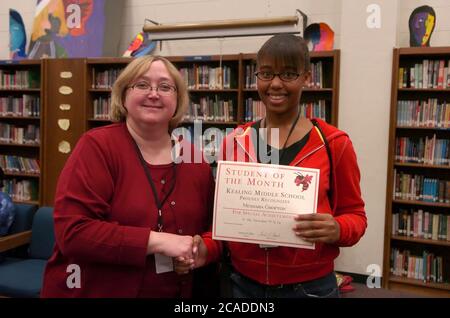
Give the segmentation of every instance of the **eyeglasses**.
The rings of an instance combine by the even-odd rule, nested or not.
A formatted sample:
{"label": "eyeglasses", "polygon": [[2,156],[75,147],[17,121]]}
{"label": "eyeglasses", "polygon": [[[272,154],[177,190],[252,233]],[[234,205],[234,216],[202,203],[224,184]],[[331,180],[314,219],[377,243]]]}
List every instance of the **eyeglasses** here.
{"label": "eyeglasses", "polygon": [[271,71],[260,71],[255,73],[255,75],[259,80],[266,81],[270,81],[274,79],[276,75],[277,76],[283,81],[287,82],[294,81],[302,74],[299,73],[288,71],[283,72],[279,73],[275,73]]}
{"label": "eyeglasses", "polygon": [[174,86],[167,83],[161,83],[154,87],[150,85],[146,82],[138,82],[128,87],[133,89],[139,93],[144,95],[148,95],[153,90],[155,90],[159,95],[164,96],[169,96],[176,92],[177,90],[178,89]]}

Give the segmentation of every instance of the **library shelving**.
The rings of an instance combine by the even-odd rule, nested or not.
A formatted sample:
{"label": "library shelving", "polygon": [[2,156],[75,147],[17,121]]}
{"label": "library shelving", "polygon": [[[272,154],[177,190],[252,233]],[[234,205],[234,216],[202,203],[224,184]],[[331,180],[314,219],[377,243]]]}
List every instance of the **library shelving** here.
{"label": "library shelving", "polygon": [[85,60],[86,66],[86,76],[85,87],[87,93],[85,98],[86,108],[85,119],[87,117],[86,128],[89,129],[109,124],[111,123],[109,116],[111,102],[110,100],[112,85],[120,73],[133,58],[91,58]]}
{"label": "library shelving", "polygon": [[[228,129],[231,129],[243,122],[241,110],[241,60],[239,54],[231,54],[227,55],[191,56],[172,56],[167,58],[175,64],[180,71],[188,87],[190,99],[189,107],[183,123],[180,125],[186,130],[180,132],[198,147],[200,147],[211,158],[213,170],[215,167],[215,157],[218,153],[218,148],[220,141],[218,134],[225,135]],[[201,133],[196,141],[196,132]]]}
{"label": "library shelving", "polygon": [[0,165],[5,173],[4,191],[10,195],[15,203],[23,203],[38,204],[42,194],[41,187],[42,177],[40,165],[42,156],[42,110],[43,103],[42,62],[38,60],[22,60],[20,61],[0,61],[0,149]]}
{"label": "library shelving", "polygon": [[386,193],[386,213],[383,269],[383,287],[400,290],[409,290],[428,295],[450,296],[450,161],[449,153],[450,139],[450,47],[433,47],[429,48],[394,48],[393,57],[392,84],[388,165],[388,177]]}
{"label": "library shelving", "polygon": [[[35,87],[18,89],[0,88],[0,96],[11,100],[10,96],[39,96],[42,116],[24,116],[20,117],[6,113],[0,116],[0,125],[7,123],[25,125],[30,123],[41,128],[40,135],[41,143],[19,145],[8,143],[0,155],[15,155],[36,159],[33,163],[26,162],[25,165],[40,164],[40,174],[33,171],[7,171],[7,178],[31,180],[40,190],[32,201],[41,205],[53,205],[56,186],[59,175],[66,161],[81,135],[87,130],[112,123],[109,117],[111,88],[116,78],[133,58],[111,58],[45,59],[39,61],[24,61],[17,63],[2,63],[0,69],[8,74],[16,70],[38,69],[40,83]],[[190,140],[202,145],[208,155],[217,153],[215,138],[218,130],[224,132],[256,117],[246,118],[245,103],[249,97],[258,99],[256,86],[246,87],[246,67],[254,62],[256,54],[237,54],[202,56],[172,56],[166,57],[177,66],[188,84],[191,103],[189,111],[181,125],[192,138],[194,123],[201,123],[202,140]],[[305,88],[302,97],[302,103],[311,105],[303,109],[317,116],[321,113],[314,109],[314,103],[321,105],[323,116],[328,122],[337,125],[338,106],[339,50],[321,52],[311,52],[312,62],[315,66],[314,87]],[[0,163],[23,159],[0,157]]]}

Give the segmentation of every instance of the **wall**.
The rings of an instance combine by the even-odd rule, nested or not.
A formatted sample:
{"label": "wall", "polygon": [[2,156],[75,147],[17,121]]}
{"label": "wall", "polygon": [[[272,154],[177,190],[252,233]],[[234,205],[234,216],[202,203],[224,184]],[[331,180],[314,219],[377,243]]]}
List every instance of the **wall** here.
{"label": "wall", "polygon": [[[366,274],[366,267],[371,264],[378,264],[382,269],[383,252],[387,167],[389,128],[390,99],[392,64],[392,52],[396,42],[397,6],[397,1],[389,0],[344,0],[342,8],[341,29],[341,66],[339,116],[339,127],[349,133],[356,151],[361,172],[361,186],[366,205],[368,227],[365,235],[356,247],[343,249],[336,263],[337,270]],[[381,10],[381,27],[372,29],[367,27],[366,20],[369,15],[366,11],[368,4],[377,4]]]}
{"label": "wall", "polygon": [[[298,8],[308,15],[309,23],[325,21],[335,30],[337,46],[339,41],[340,9],[341,0],[323,0],[319,1],[305,0],[283,0],[279,1],[271,0],[174,0],[167,1],[163,0],[128,0],[124,12],[124,23],[120,47],[122,52],[128,45],[132,36],[142,30],[145,18],[164,24],[236,19],[246,19],[268,17],[294,16]],[[224,54],[255,52],[268,37],[263,36],[253,37],[192,40],[164,41],[161,55],[185,55]],[[190,14],[175,14],[187,12]]]}

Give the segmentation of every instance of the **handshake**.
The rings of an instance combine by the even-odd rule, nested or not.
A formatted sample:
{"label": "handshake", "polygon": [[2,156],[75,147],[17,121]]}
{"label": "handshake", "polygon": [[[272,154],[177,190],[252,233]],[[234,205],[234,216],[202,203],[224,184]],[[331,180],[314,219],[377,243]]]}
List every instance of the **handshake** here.
{"label": "handshake", "polygon": [[183,237],[183,240],[188,240],[186,239],[191,238],[191,242],[187,242],[187,248],[182,256],[173,257],[174,271],[180,275],[187,274],[189,271],[202,266],[206,263],[206,260],[208,252],[206,247],[201,236],[195,235],[194,237],[186,236]]}
{"label": "handshake", "polygon": [[165,256],[173,259],[174,271],[178,274],[186,274],[191,270],[205,265],[208,253],[207,248],[201,236],[197,235],[193,236],[185,235],[180,235],[169,233],[155,231],[151,231],[148,241],[147,250],[147,255],[156,253],[165,255]]}

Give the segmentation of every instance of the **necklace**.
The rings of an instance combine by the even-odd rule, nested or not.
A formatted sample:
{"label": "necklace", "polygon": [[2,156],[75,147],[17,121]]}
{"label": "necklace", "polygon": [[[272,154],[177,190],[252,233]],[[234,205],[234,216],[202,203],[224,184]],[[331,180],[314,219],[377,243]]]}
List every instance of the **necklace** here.
{"label": "necklace", "polygon": [[[284,155],[286,146],[289,139],[294,130],[295,127],[300,117],[300,111],[298,111],[297,115],[294,121],[291,126],[288,134],[285,141],[283,146],[281,149],[281,153],[279,158],[279,162],[280,164]],[[266,117],[264,120],[264,125],[262,126],[266,126]],[[272,151],[271,149],[268,153],[269,156]],[[262,127],[260,128],[264,128],[266,127]]]}

